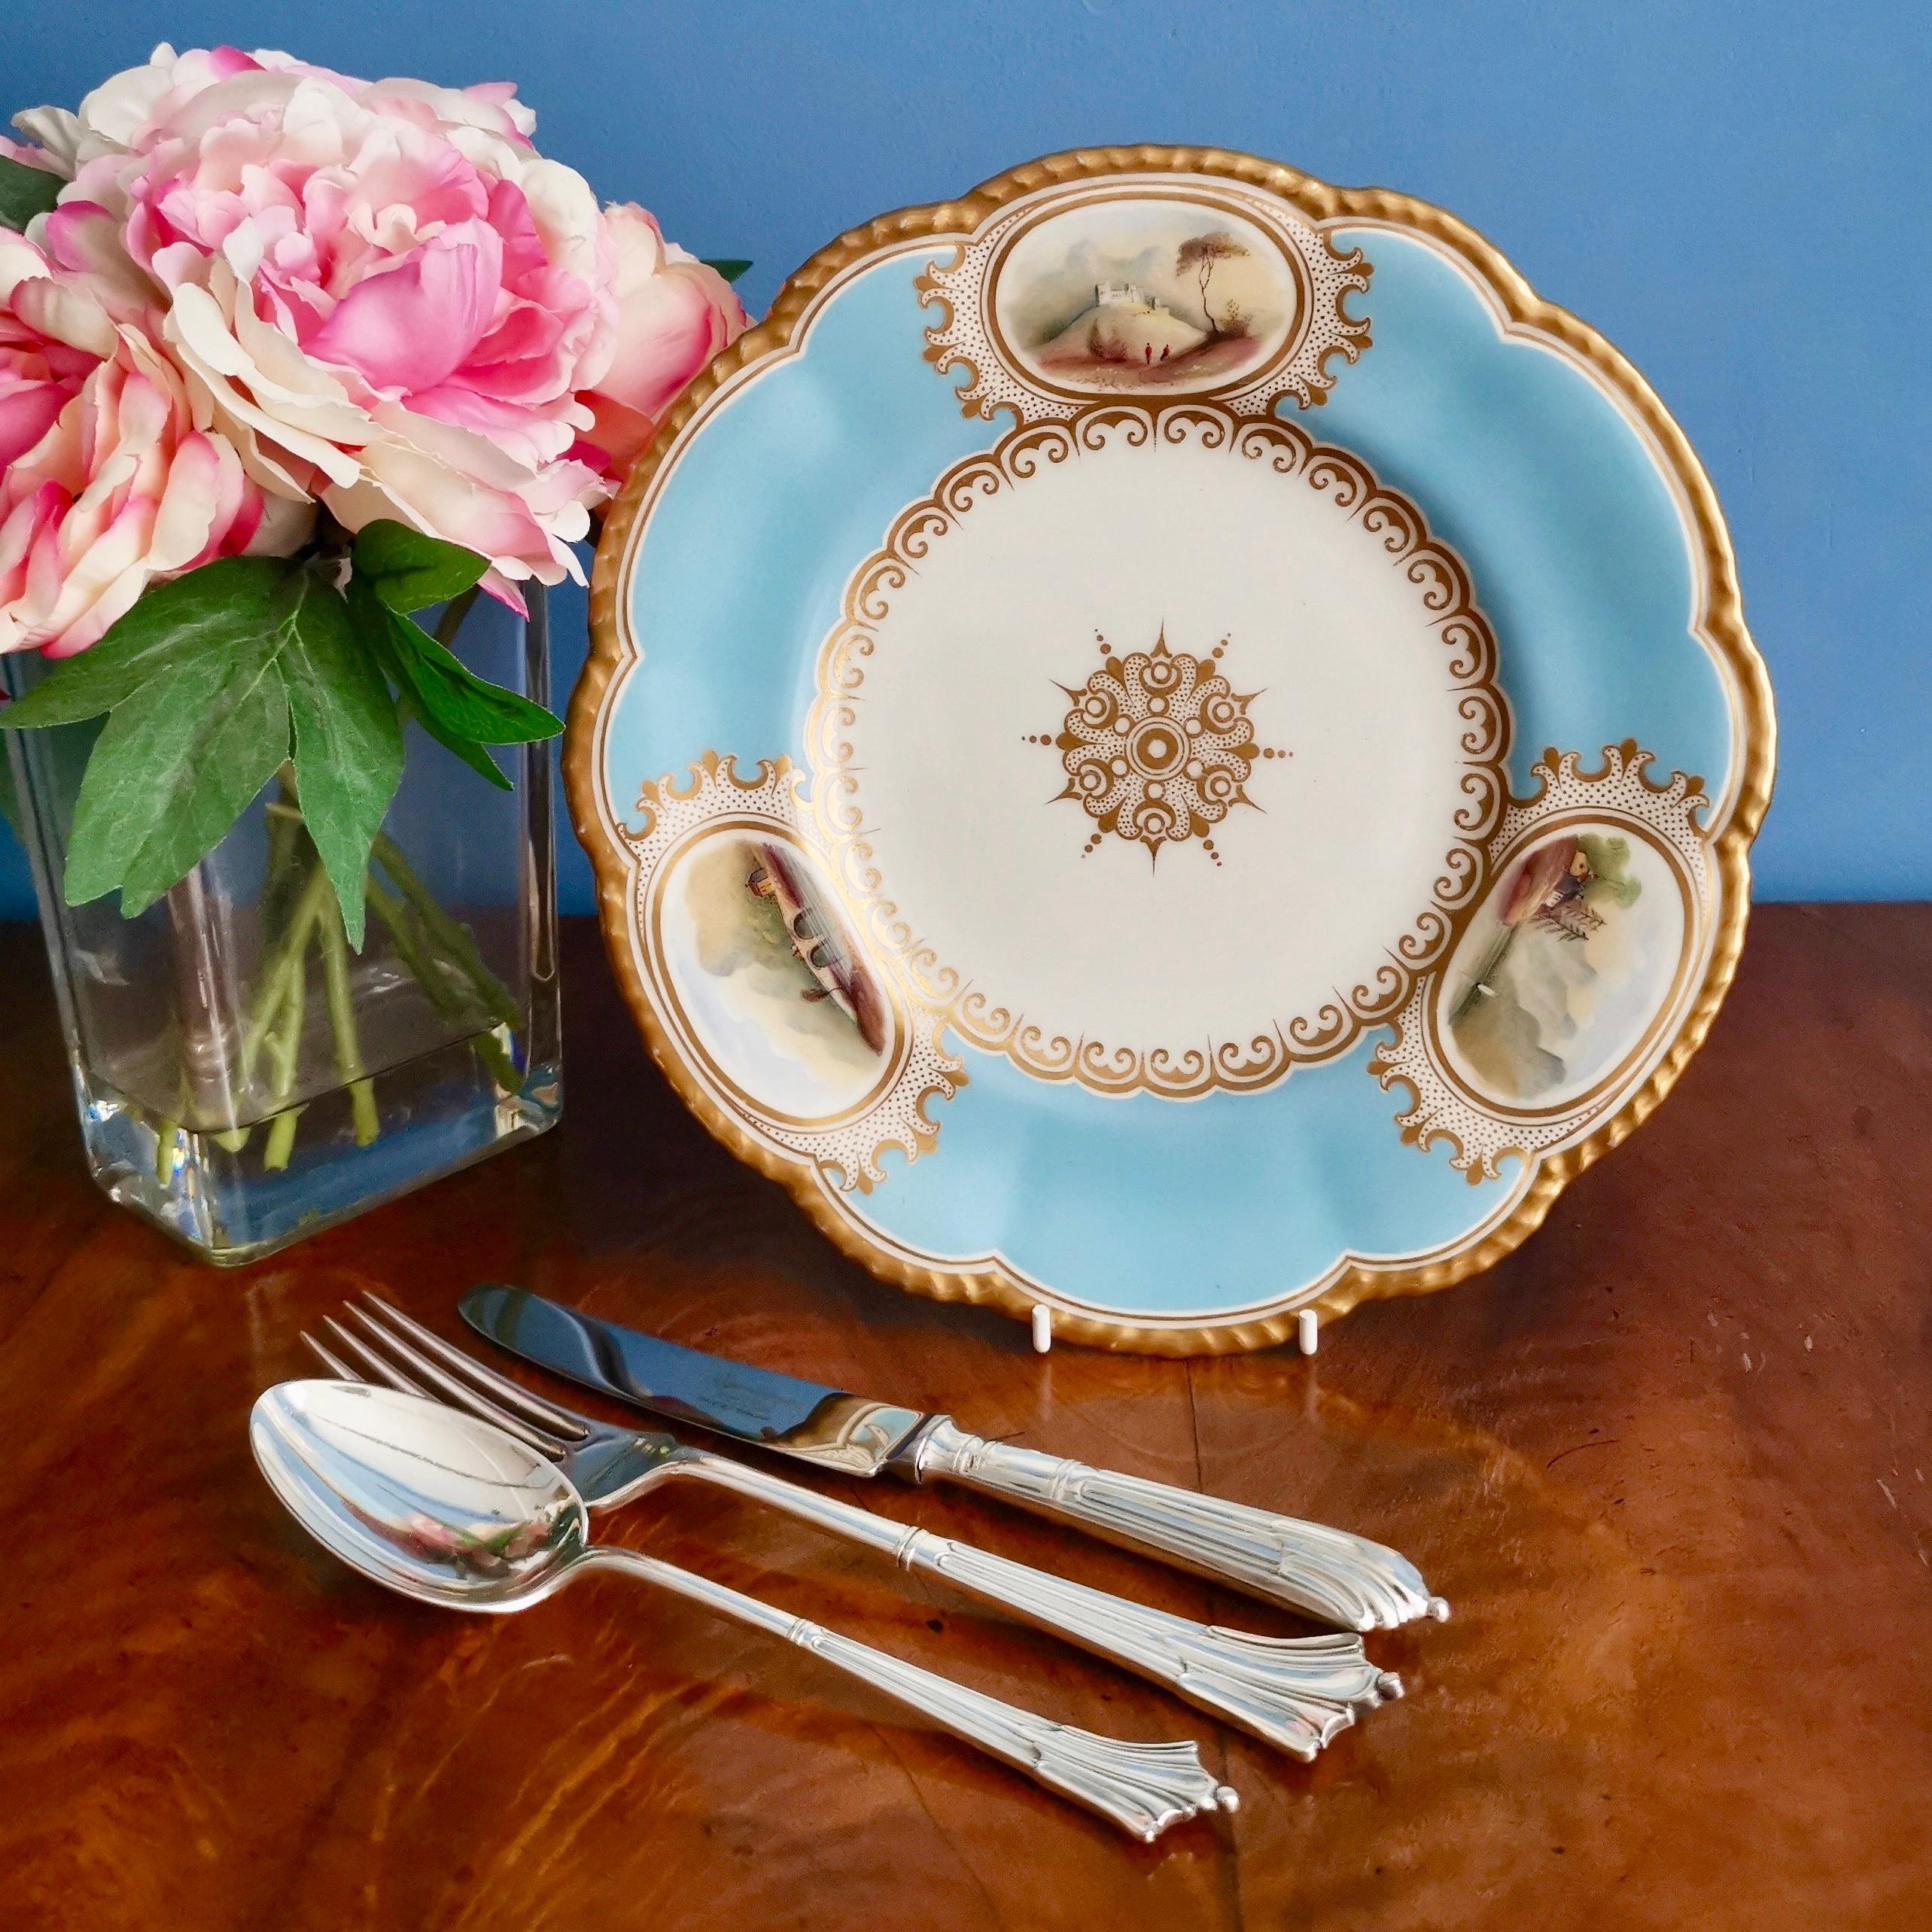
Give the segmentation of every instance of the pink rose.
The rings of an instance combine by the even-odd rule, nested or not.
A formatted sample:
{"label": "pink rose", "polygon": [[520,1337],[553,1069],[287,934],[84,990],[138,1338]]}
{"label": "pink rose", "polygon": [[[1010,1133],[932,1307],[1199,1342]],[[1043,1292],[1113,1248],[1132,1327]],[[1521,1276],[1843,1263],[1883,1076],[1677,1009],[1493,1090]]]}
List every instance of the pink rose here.
{"label": "pink rose", "polygon": [[611,469],[621,476],[642,451],[668,407],[698,370],[745,329],[749,318],[730,286],[717,271],[663,237],[654,218],[634,204],[616,204],[605,211],[616,254],[617,346],[610,366],[587,397],[596,419],[589,439],[603,452]]}
{"label": "pink rose", "polygon": [[307,512],[295,505],[265,522],[263,500],[225,438],[199,430],[183,377],[140,329],[117,324],[94,294],[61,274],[30,242],[0,230],[0,652],[38,647],[56,656],[91,645],[153,581],[249,547],[293,549],[306,537]]}
{"label": "pink rose", "polygon": [[594,418],[576,391],[602,376],[614,348],[613,257],[598,207],[582,178],[530,148],[528,114],[501,87],[455,91],[408,81],[361,82],[270,56],[224,50],[175,56],[163,48],[147,68],[114,78],[82,105],[81,143],[119,143],[84,160],[46,228],[48,250],[78,272],[108,278],[122,254],[151,279],[161,340],[183,371],[196,409],[235,445],[250,478],[267,494],[296,503],[318,498],[348,529],[391,517],[489,557],[491,589],[515,601],[514,580],[582,574],[570,546],[589,532],[589,508],[609,493],[601,468],[574,452]]}

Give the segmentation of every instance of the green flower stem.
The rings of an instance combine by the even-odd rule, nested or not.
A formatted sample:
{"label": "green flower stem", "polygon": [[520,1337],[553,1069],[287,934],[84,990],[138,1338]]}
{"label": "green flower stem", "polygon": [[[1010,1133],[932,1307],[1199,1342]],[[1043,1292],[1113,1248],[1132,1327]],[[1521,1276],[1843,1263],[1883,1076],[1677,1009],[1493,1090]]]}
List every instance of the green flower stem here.
{"label": "green flower stem", "polygon": [[333,902],[319,923],[321,948],[338,1075],[348,1088],[356,1145],[364,1147],[373,1142],[379,1132],[373,1083],[367,1076],[361,1052],[351,990],[346,936],[339,910]]}
{"label": "green flower stem", "polygon": [[467,1021],[478,1016],[466,995],[453,986],[441,969],[441,963],[427,951],[403,904],[371,877],[366,885],[367,903],[386,929],[400,960],[418,981],[433,1005],[446,1018]]}
{"label": "green flower stem", "polygon": [[[272,1113],[262,1160],[266,1170],[284,1169],[291,1156],[300,1108],[286,1106],[293,1091],[308,996],[308,951],[312,942],[319,951],[339,1076],[348,1089],[356,1144],[367,1146],[380,1133],[374,1087],[361,1054],[345,928],[324,868],[312,856],[305,866],[304,822],[291,779],[284,774],[281,796],[266,805],[269,867],[263,896],[266,916],[282,928],[264,958],[240,1044],[240,1081],[247,1086],[266,1048]],[[486,965],[470,932],[441,907],[388,834],[377,834],[371,855],[397,890],[394,894],[378,881],[373,866],[367,884],[367,904],[388,932],[396,954],[441,1015],[466,1027],[489,1020],[512,1028],[522,1015],[513,996]],[[489,1076],[507,1093],[519,1092],[523,1079],[497,1031],[484,1024],[470,1039]],[[236,1129],[230,1151],[239,1152],[250,1130]]]}
{"label": "green flower stem", "polygon": [[286,911],[290,887],[296,870],[298,840],[304,829],[300,813],[292,802],[292,774],[285,774],[281,780],[281,798],[266,806],[267,866],[259,914],[264,927],[272,929],[278,925]]}
{"label": "green flower stem", "polygon": [[494,1082],[509,1095],[514,1096],[521,1092],[522,1078],[510,1054],[494,1032],[485,1030],[472,1036],[469,1042]]}
{"label": "green flower stem", "polygon": [[331,891],[325,869],[318,862],[312,867],[295,901],[285,929],[273,945],[257,976],[255,994],[240,1045],[240,1083],[245,1087],[251,1081],[256,1060],[287,999],[291,978],[300,976],[311,931],[321,915]]}
{"label": "green flower stem", "polygon": [[[166,1187],[171,1179],[175,1139],[181,1128],[181,1118],[177,1116],[164,1116],[156,1123],[155,1179],[158,1185]],[[187,1114],[190,1098],[187,1075],[184,1067],[178,1079],[176,1106],[179,1115]]]}
{"label": "green flower stem", "polygon": [[464,619],[480,594],[480,585],[473,585],[449,602],[438,622],[434,634],[437,641],[447,649],[453,647],[454,640]]}
{"label": "green flower stem", "polygon": [[[464,1024],[478,1016],[465,991],[452,986],[441,969],[445,963],[427,950],[403,905],[371,878],[367,887],[367,903],[387,929],[397,955],[421,985],[431,1003],[445,1018]],[[489,1030],[479,1030],[470,1043],[496,1082],[512,1095],[520,1091],[523,1079],[503,1045]]]}
{"label": "green flower stem", "polygon": [[291,1152],[300,1108],[284,1110],[272,1120],[263,1156],[263,1166],[265,1171],[285,1170]]}
{"label": "green flower stem", "polygon": [[300,1109],[285,1106],[294,1088],[306,1010],[306,939],[292,953],[278,1022],[268,1042],[273,1100],[280,1109],[271,1123],[263,1160],[265,1170],[278,1170],[287,1167]]}
{"label": "green flower stem", "polygon": [[500,1024],[514,1027],[521,1016],[519,1009],[507,988],[490,972],[468,930],[442,908],[412,869],[398,847],[386,833],[378,832],[373,844],[373,855],[408,900],[427,937],[456,969],[470,983],[486,1012]]}

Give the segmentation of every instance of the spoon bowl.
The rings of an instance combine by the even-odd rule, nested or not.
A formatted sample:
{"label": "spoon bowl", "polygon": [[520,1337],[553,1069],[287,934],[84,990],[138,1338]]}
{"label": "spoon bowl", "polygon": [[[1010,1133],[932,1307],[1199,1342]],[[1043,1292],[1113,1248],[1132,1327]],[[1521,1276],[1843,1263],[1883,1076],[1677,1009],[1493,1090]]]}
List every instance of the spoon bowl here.
{"label": "spoon bowl", "polygon": [[376,1386],[318,1380],[284,1384],[266,1391],[253,1406],[250,1444],[269,1486],[306,1529],[340,1560],[392,1590],[441,1607],[484,1612],[518,1611],[556,1590],[589,1545],[587,1511],[570,1480],[550,1460],[497,1428],[434,1401]]}

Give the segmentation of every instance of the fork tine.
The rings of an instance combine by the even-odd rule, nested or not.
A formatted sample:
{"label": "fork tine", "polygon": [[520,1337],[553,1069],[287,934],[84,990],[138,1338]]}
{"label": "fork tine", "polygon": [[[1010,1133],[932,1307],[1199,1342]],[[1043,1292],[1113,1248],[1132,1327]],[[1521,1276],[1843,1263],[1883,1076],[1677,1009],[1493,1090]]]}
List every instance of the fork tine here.
{"label": "fork tine", "polygon": [[[561,1454],[566,1445],[439,1366],[427,1355],[378,1325],[364,1309],[351,1304],[345,1312],[367,1329],[381,1344],[424,1378],[446,1401],[504,1429],[542,1454],[553,1458]],[[375,1351],[357,1343],[357,1352],[367,1358],[377,1359]],[[343,1331],[345,1341],[353,1339]]]}
{"label": "fork tine", "polygon": [[[416,1360],[401,1343],[383,1339],[430,1378],[449,1388],[452,1399],[483,1419],[504,1428],[539,1453],[549,1456],[557,1453],[557,1445],[507,1413],[443,1378],[433,1365]],[[324,1318],[325,1325],[333,1337],[385,1383],[399,1392],[435,1400],[434,1395],[333,1318]],[[309,1335],[304,1335],[311,1348],[347,1380],[361,1380]]]}
{"label": "fork tine", "polygon": [[327,1369],[339,1379],[349,1382],[357,1382],[361,1379],[358,1375],[321,1343],[312,1333],[304,1331],[300,1338]]}
{"label": "fork tine", "polygon": [[379,1318],[378,1333],[400,1330],[424,1351],[468,1379],[499,1401],[519,1408],[538,1426],[568,1441],[580,1440],[591,1432],[584,1418],[545,1400],[431,1331],[367,1289],[362,1297]]}
{"label": "fork tine", "polygon": [[[324,1318],[324,1325],[335,1340],[361,1363],[380,1382],[399,1392],[423,1397],[429,1393],[391,1362],[364,1344],[361,1339],[333,1318]],[[367,1377],[352,1370],[349,1371],[351,1379],[364,1380]]]}

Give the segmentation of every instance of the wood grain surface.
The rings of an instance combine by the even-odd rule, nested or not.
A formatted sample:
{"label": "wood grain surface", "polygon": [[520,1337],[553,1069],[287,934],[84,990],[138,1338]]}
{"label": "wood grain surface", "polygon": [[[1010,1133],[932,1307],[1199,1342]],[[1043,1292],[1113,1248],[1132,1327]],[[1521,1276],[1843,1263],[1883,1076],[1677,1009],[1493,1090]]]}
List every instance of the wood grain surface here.
{"label": "wood grain surface", "polygon": [[[588,927],[567,933],[566,1121],[540,1141],[239,1274],[199,1268],[97,1194],[84,1174],[35,935],[0,932],[0,1927],[278,1931],[1003,1927],[1919,1927],[1932,1921],[1932,908],[1763,911],[1713,1039],[1654,1121],[1563,1196],[1544,1230],[1492,1274],[1436,1297],[1370,1307],[1325,1331],[1322,1352],[1172,1363],[1060,1349],[1036,1358],[1018,1324],[897,1294],[837,1257],[775,1189],[738,1167],[684,1115],[631,1035]],[[307,1371],[299,1331],[367,1285],[455,1335],[455,1298],[479,1278],[508,1279],[684,1341],[959,1416],[975,1430],[1361,1529],[1406,1549],[1456,1605],[1453,1620],[1371,1642],[1410,1689],[1306,1768],[1212,1724],[1151,1687],[771,1514],[694,1486],[607,1520],[610,1534],[1070,1721],[1145,1739],[1196,1736],[1243,1804],[1143,1848],[783,1648],[612,1577],[513,1619],[460,1618],[386,1596],[322,1556],[276,1506],[249,1457],[244,1419],[263,1386]],[[1188,1614],[1288,1634],[1293,1620],[967,1495],[881,1483],[829,1484],[848,1498]]]}

